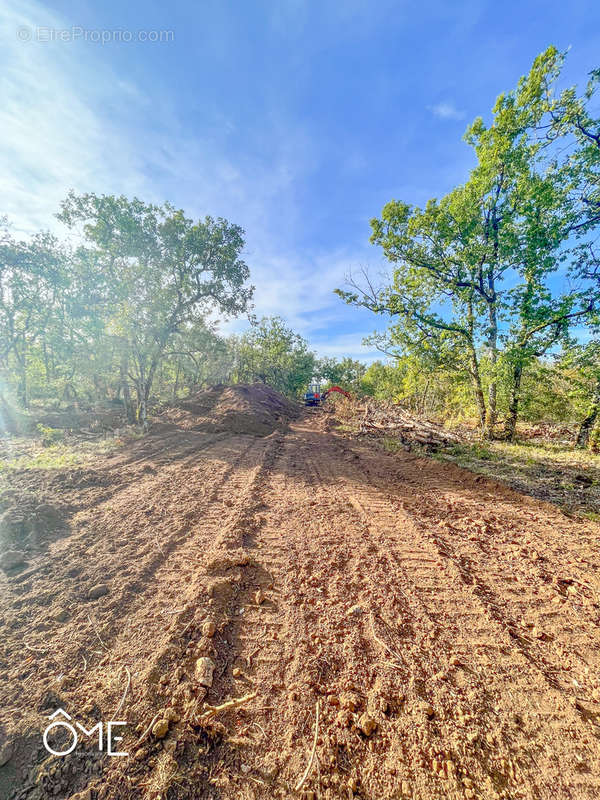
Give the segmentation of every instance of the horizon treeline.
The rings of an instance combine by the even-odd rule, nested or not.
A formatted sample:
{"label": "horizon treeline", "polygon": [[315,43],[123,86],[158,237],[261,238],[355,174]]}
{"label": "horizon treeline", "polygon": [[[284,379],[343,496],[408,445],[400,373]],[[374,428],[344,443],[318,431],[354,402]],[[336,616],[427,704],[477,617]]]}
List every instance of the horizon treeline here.
{"label": "horizon treeline", "polygon": [[[144,424],[149,408],[210,384],[262,381],[291,396],[300,397],[313,376],[360,394],[399,402],[416,412],[453,420],[474,418],[487,438],[515,438],[518,419],[580,423],[579,445],[585,446],[597,423],[600,404],[600,253],[597,243],[600,220],[600,120],[596,112],[600,69],[593,70],[584,89],[559,87],[565,55],[551,47],[539,56],[515,89],[498,97],[489,124],[477,117],[464,136],[476,160],[466,182],[421,208],[393,199],[372,222],[372,240],[393,267],[388,284],[377,285],[368,273],[349,277],[349,287],[335,290],[348,305],[365,307],[387,319],[388,329],[366,340],[386,357],[368,366],[355,359],[318,358],[306,341],[279,317],[253,319],[250,271],[243,259],[244,230],[222,218],[191,219],[168,203],[158,206],[135,198],[69,193],[57,216],[67,229],[63,239],[44,231],[23,241],[12,237],[7,219],[0,220],[0,401],[19,405],[122,402],[129,421]],[[254,322],[244,334],[224,336],[218,322],[244,315]]]}

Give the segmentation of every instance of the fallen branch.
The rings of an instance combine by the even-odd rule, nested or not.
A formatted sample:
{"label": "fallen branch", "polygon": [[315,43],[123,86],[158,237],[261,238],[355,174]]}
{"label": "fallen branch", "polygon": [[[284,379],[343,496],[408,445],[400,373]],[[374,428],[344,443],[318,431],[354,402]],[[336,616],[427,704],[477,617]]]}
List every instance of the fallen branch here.
{"label": "fallen branch", "polygon": [[88,612],[87,617],[94,631],[94,632],[100,643],[105,650],[108,650],[108,648],[101,638],[95,625],[92,619],[90,614]]}
{"label": "fallen branch", "polygon": [[308,763],[303,775],[297,784],[294,791],[299,792],[309,775],[313,764],[317,744],[319,728],[319,721],[320,711],[319,700],[316,701],[316,710],[315,727],[313,744]]}
{"label": "fallen branch", "polygon": [[114,720],[120,711],[122,707],[130,687],[131,681],[131,674],[127,666],[124,665],[124,668],[127,673],[127,678],[128,678],[124,693],[123,694],[118,706],[112,716],[112,720]]}
{"label": "fallen branch", "polygon": [[204,722],[218,714],[240,706],[252,700],[257,696],[257,692],[252,693],[238,698],[231,699],[218,706],[209,707],[207,711],[206,711],[198,717],[198,722]]}
{"label": "fallen branch", "polygon": [[163,711],[158,711],[152,719],[145,731],[137,741],[136,746],[140,745],[144,741],[151,731],[154,724],[158,719],[162,712]]}
{"label": "fallen branch", "polygon": [[[374,614],[371,613],[370,617],[370,621],[371,633],[376,643],[377,643],[387,652],[396,659],[400,661],[402,660],[402,656],[398,653],[393,650],[375,633],[374,622]],[[402,664],[394,662],[390,662],[390,665],[396,667],[394,668],[402,669]]]}

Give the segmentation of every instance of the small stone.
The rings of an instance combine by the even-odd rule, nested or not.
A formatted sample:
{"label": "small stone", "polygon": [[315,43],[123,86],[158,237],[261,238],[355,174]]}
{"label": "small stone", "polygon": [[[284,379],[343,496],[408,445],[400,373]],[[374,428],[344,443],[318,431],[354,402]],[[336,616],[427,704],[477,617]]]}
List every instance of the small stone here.
{"label": "small stone", "polygon": [[365,612],[364,608],[359,604],[356,604],[349,609],[348,614],[349,616],[353,616],[357,617],[363,615]]}
{"label": "small stone", "polygon": [[336,720],[338,724],[342,727],[349,727],[354,719],[353,715],[350,711],[346,709],[347,710],[341,710],[337,715]]}
{"label": "small stone", "polygon": [[161,719],[155,723],[152,729],[152,733],[155,737],[159,739],[164,738],[168,732],[169,728],[169,723],[166,719]]}
{"label": "small stone", "polygon": [[142,760],[146,757],[147,753],[146,749],[142,748],[139,748],[134,754],[134,759],[138,761]]}
{"label": "small stone", "polygon": [[352,711],[356,711],[358,707],[360,702],[359,698],[355,695],[350,693],[344,693],[340,698],[340,704],[343,708],[348,709]]}
{"label": "small stone", "polygon": [[213,637],[216,631],[216,623],[212,620],[208,620],[203,623],[202,629],[202,635],[208,638]]}
{"label": "small stone", "polygon": [[14,569],[26,563],[26,561],[24,552],[19,550],[8,550],[0,556],[0,568],[6,571]]}
{"label": "small stone", "polygon": [[215,665],[211,659],[207,657],[202,657],[197,659],[195,669],[196,678],[200,684],[206,687],[211,687],[213,682],[213,676]]}
{"label": "small stone", "polygon": [[241,763],[240,768],[243,774],[248,774],[251,770],[251,766],[246,764],[242,764]]}
{"label": "small stone", "polygon": [[235,667],[234,669],[233,667],[232,673],[233,677],[237,678],[241,677],[242,673],[242,671],[239,667]]}
{"label": "small stone", "polygon": [[259,605],[265,600],[265,596],[262,590],[258,589],[255,594],[255,602],[258,606]]}
{"label": "small stone", "polygon": [[358,724],[361,730],[365,736],[370,736],[376,730],[377,726],[377,722],[365,713],[363,713],[359,719]]}
{"label": "small stone", "polygon": [[107,595],[109,593],[109,589],[107,584],[97,584],[89,590],[88,594],[88,598],[92,600],[98,599],[103,596]]}

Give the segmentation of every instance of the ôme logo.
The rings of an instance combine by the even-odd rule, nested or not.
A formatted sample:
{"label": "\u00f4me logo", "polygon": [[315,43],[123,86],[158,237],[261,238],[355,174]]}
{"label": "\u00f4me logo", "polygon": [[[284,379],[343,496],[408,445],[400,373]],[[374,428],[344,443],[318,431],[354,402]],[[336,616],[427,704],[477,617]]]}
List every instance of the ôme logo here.
{"label": "\u00f4me logo", "polygon": [[[101,720],[88,731],[81,723],[76,721],[66,712],[61,707],[52,714],[47,718],[52,721],[46,728],[43,734],[43,742],[46,750],[56,756],[65,756],[74,751],[77,746],[79,736],[77,728],[88,738],[97,732],[99,752],[104,750],[103,724]],[[109,721],[106,725],[106,749],[107,755],[120,757],[127,756],[127,752],[115,752],[113,748],[114,743],[121,741],[123,737],[113,733],[113,727],[126,725],[126,721]],[[49,742],[49,736],[52,732],[56,734],[60,729],[62,733],[67,732],[68,736],[64,749],[60,750],[54,749]]]}

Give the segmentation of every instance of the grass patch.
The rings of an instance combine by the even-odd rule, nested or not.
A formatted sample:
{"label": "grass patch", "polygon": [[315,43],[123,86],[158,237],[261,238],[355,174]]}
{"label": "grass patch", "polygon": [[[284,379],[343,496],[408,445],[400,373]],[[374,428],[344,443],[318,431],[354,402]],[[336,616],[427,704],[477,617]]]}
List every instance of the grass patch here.
{"label": "grass patch", "polygon": [[470,470],[504,482],[520,491],[554,503],[571,513],[575,512],[594,520],[600,520],[600,456],[585,450],[579,450],[559,442],[534,440],[522,442],[482,442],[465,443],[446,448],[434,455],[439,460],[450,461]]}
{"label": "grass patch", "polygon": [[43,436],[41,440],[33,440],[29,438],[13,437],[2,440],[0,456],[0,472],[7,472],[17,470],[57,470],[85,464],[111,452],[124,444],[123,440],[118,438],[110,438],[87,441],[56,441],[49,444],[47,437]]}

